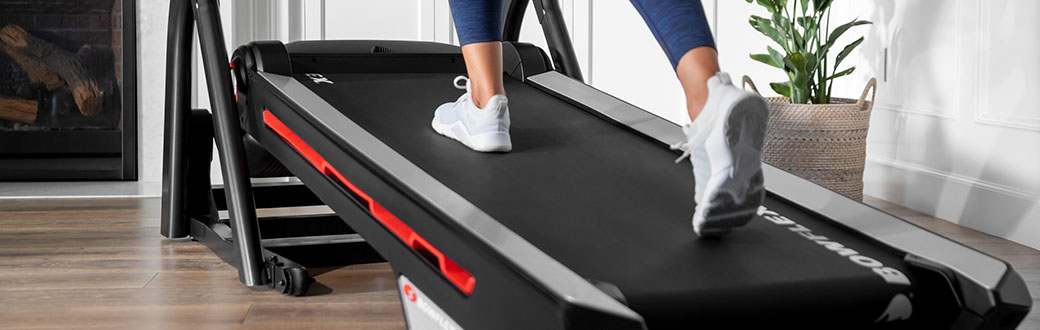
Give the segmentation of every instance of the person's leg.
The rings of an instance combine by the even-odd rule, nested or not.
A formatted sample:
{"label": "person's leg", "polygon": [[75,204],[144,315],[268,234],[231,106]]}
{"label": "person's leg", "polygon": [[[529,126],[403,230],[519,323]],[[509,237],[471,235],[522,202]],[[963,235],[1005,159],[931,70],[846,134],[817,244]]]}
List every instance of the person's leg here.
{"label": "person's leg", "polygon": [[675,68],[677,76],[683,88],[686,98],[688,114],[691,120],[695,120],[703,109],[708,97],[708,90],[707,81],[720,71],[718,62],[717,53],[714,47],[703,46],[689,50],[680,59]]}
{"label": "person's leg", "polygon": [[449,2],[467,69],[473,102],[481,109],[493,95],[505,95],[503,80],[501,34],[501,18],[502,4],[500,0],[451,0]]}
{"label": "person's leg", "polygon": [[501,41],[492,41],[467,44],[461,47],[468,74],[472,100],[478,108],[484,108],[488,100],[493,96],[506,94],[503,81],[502,46]]}
{"label": "person's leg", "polygon": [[700,0],[630,0],[648,25],[672,64],[681,83],[686,97],[689,117],[694,120],[701,111],[707,99],[708,91],[707,80],[720,71],[714,41]]}
{"label": "person's leg", "polygon": [[[437,133],[453,139],[476,151],[487,152],[508,152],[512,147],[509,131],[510,124],[507,99],[505,93],[503,78],[501,34],[501,16],[502,4],[500,0],[451,0],[450,4],[467,69],[468,77],[457,77],[455,81],[456,87],[465,89],[466,93],[454,102],[442,104],[435,111],[432,127]],[[465,85],[459,85],[459,81],[465,81]]]}
{"label": "person's leg", "polygon": [[749,222],[757,211],[765,195],[761,170],[761,154],[768,114],[764,100],[754,94],[737,89],[726,74],[720,72],[713,40],[700,0],[631,0],[650,28],[670,60],[683,87],[687,100],[687,110],[693,124],[683,127],[688,136],[685,142],[675,147],[685,151],[684,157],[690,156],[696,183],[696,208],[692,222],[694,231],[700,235],[715,236],[724,234]]}

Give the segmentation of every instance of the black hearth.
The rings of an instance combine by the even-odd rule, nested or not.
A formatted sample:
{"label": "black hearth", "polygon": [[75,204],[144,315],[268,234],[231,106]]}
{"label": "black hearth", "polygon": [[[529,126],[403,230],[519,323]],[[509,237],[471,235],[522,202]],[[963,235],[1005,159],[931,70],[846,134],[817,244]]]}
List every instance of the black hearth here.
{"label": "black hearth", "polygon": [[0,180],[135,180],[137,176],[136,161],[136,65],[135,0],[0,0]]}

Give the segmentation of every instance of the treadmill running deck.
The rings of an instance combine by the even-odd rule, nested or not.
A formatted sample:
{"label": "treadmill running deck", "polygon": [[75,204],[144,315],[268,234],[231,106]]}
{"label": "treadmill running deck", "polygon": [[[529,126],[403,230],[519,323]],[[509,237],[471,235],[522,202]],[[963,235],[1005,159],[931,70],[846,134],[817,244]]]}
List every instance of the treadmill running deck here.
{"label": "treadmill running deck", "polygon": [[[784,226],[758,217],[746,227],[720,239],[700,239],[692,232],[691,219],[694,208],[693,180],[689,163],[674,164],[677,154],[645,138],[595,116],[517,80],[506,77],[512,123],[513,152],[506,154],[480,154],[435,133],[430,126],[434,109],[441,103],[454,101],[462,92],[451,85],[455,74],[327,74],[335,84],[316,84],[303,74],[294,77],[409,160],[581,276],[617,285],[634,310],[645,317],[649,326],[686,323],[703,324],[706,314],[713,320],[738,320],[742,318],[812,321],[833,320],[874,322],[896,294],[909,292],[908,286],[889,284],[872,271]],[[909,275],[901,257],[771,196],[764,205],[818,234]]]}

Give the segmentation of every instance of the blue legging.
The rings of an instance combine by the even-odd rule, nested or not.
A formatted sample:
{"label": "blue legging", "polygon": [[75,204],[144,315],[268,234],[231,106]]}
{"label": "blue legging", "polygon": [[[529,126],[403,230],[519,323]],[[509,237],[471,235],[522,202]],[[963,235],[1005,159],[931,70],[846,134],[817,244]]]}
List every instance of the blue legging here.
{"label": "blue legging", "polygon": [[[692,49],[705,46],[714,48],[715,46],[700,0],[630,0],[641,15],[665,52],[674,68],[685,53]],[[502,26],[501,17],[502,5],[501,0],[451,0],[450,4],[461,45],[480,42],[502,41]]]}

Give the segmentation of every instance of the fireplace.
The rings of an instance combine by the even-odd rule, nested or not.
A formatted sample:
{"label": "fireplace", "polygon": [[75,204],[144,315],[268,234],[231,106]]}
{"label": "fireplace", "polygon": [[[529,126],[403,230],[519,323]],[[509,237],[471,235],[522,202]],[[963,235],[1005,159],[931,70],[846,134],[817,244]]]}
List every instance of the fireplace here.
{"label": "fireplace", "polygon": [[0,180],[136,180],[136,159],[136,65],[135,0],[0,0]]}

